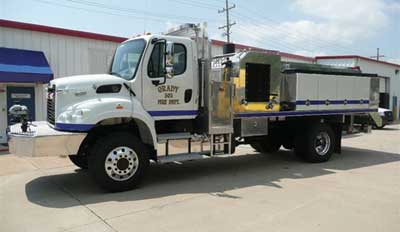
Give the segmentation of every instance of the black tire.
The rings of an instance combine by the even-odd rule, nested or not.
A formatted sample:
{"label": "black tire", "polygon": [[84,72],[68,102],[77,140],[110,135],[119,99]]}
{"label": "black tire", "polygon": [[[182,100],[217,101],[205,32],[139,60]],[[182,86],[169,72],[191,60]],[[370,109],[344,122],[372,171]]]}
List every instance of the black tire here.
{"label": "black tire", "polygon": [[[308,162],[315,163],[319,163],[328,161],[331,157],[334,151],[335,143],[336,143],[334,133],[332,129],[329,125],[323,124],[317,124],[308,129],[304,132],[305,134],[301,133],[297,134],[295,145],[295,152],[297,156],[303,159]],[[319,154],[317,151],[317,146],[319,145],[324,148]],[[329,146],[327,141],[322,142],[320,141],[328,139],[321,138],[326,136],[329,137]],[[323,136],[320,138],[318,137]]]}
{"label": "black tire", "polygon": [[257,152],[264,153],[274,153],[280,150],[281,144],[279,141],[271,137],[267,137],[261,141],[254,142],[250,144]]}
{"label": "black tire", "polygon": [[82,169],[88,169],[88,158],[87,156],[77,155],[70,155],[69,158],[73,164],[77,166]]}
{"label": "black tire", "polygon": [[[115,132],[98,140],[93,147],[92,152],[89,158],[89,170],[95,180],[102,188],[111,192],[119,192],[133,189],[139,185],[149,166],[149,158],[147,154],[147,150],[143,143],[135,136],[129,133],[123,132]],[[124,152],[124,148],[129,149],[135,154],[135,159],[134,170],[126,174],[127,179],[123,179],[118,173],[108,174],[106,170],[106,165],[115,165],[116,171],[120,161],[117,161],[118,165],[112,163],[108,157],[113,154],[117,154],[114,149],[122,149]],[[125,167],[126,169],[130,167],[127,155],[125,158],[121,158],[124,162],[128,162],[129,167]],[[112,179],[120,177],[122,180],[118,180]],[[116,157],[113,161],[118,160]],[[124,170],[122,168],[117,170]],[[114,170],[110,171],[114,173]]]}

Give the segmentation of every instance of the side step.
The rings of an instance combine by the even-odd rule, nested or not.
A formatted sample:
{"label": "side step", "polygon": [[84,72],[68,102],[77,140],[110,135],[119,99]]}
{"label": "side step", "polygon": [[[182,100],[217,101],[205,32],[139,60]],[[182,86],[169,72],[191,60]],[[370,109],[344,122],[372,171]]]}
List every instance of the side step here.
{"label": "side step", "polygon": [[179,154],[166,156],[158,157],[157,163],[163,164],[167,163],[180,162],[196,160],[211,158],[210,156],[205,153],[193,153],[189,154]]}
{"label": "side step", "polygon": [[164,143],[168,141],[169,140],[179,140],[188,139],[192,138],[192,135],[189,133],[172,133],[168,134],[159,134],[157,137],[158,143]]}

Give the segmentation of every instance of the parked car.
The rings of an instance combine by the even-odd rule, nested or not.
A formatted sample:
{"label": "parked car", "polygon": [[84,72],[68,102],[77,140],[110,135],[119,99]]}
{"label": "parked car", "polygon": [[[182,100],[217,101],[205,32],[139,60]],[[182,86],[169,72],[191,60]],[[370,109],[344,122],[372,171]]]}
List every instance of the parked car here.
{"label": "parked car", "polygon": [[380,127],[376,125],[374,127],[377,129],[381,129],[385,127],[387,125],[392,123],[394,119],[393,116],[393,112],[391,110],[383,108],[379,108],[378,111],[378,112],[381,117],[383,122],[381,127],[380,125]]}

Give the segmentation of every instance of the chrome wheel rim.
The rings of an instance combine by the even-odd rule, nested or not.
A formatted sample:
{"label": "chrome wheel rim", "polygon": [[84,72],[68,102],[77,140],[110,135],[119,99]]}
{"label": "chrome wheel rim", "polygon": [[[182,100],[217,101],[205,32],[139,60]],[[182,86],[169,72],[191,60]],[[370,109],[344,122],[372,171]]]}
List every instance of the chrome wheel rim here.
{"label": "chrome wheel rim", "polygon": [[321,132],[316,136],[315,140],[314,145],[316,153],[321,156],[325,156],[329,151],[331,146],[331,140],[329,134],[325,132]]}
{"label": "chrome wheel rim", "polygon": [[139,160],[137,155],[135,151],[128,147],[118,147],[111,151],[107,156],[105,162],[105,170],[108,176],[112,179],[116,181],[124,181],[130,179],[136,172],[138,168],[139,164]]}

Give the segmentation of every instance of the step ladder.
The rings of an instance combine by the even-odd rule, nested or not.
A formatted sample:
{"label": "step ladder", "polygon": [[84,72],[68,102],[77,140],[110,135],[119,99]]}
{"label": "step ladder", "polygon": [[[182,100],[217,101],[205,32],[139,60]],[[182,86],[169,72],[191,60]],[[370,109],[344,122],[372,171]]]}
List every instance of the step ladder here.
{"label": "step ladder", "polygon": [[232,134],[228,133],[230,134],[212,134],[210,140],[210,156],[221,155],[229,155],[231,154],[232,140]]}
{"label": "step ladder", "polygon": [[[214,156],[230,155],[231,147],[232,134],[214,134],[209,137],[204,135],[193,135],[189,133],[173,133],[169,134],[162,134],[157,136],[158,143],[165,143],[165,152],[164,156],[159,156],[157,162],[161,164],[196,160],[210,158]],[[177,154],[170,154],[169,142],[173,140],[175,141],[180,140],[185,140],[188,142],[187,153]],[[192,142],[199,142],[200,146],[200,152],[192,152]],[[210,149],[204,149],[204,144],[208,144]]]}

